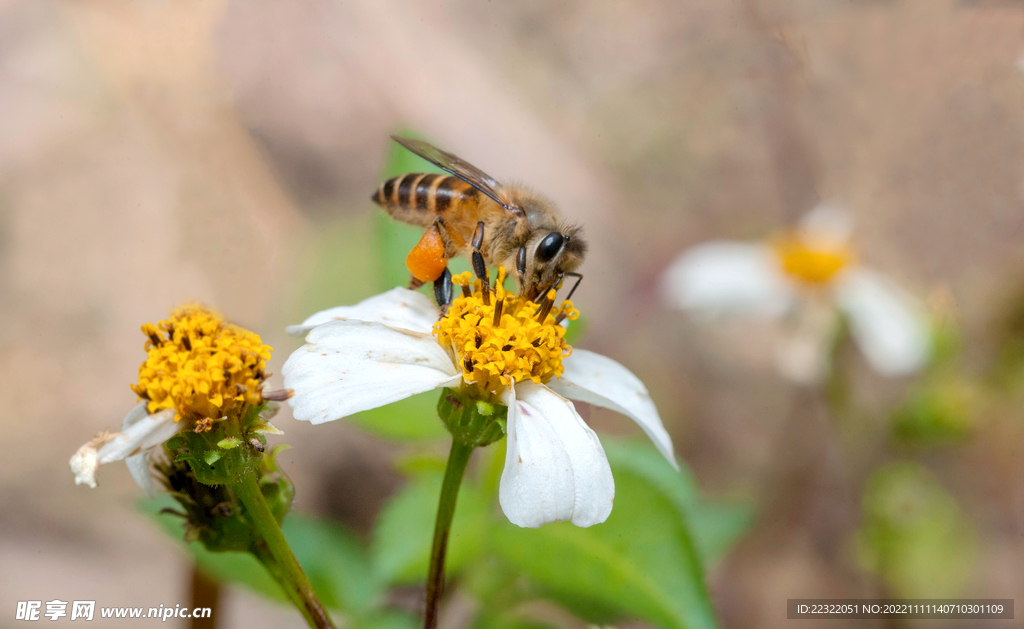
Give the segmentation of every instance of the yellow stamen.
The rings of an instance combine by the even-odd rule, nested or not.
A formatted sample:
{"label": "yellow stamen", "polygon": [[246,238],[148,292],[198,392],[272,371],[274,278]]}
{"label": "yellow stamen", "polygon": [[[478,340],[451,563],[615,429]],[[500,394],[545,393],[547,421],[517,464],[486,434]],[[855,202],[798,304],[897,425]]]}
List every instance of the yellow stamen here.
{"label": "yellow stamen", "polygon": [[824,242],[813,242],[793,232],[773,239],[772,246],[779,258],[783,270],[794,279],[813,285],[827,284],[837,274],[853,262],[855,257],[851,247],[844,243]]}
{"label": "yellow stamen", "polygon": [[[462,370],[464,379],[478,384],[491,393],[498,394],[515,382],[530,380],[539,384],[562,375],[562,358],[571,353],[571,348],[564,340],[565,329],[554,322],[557,314],[566,313],[564,318],[575,319],[579,314],[567,300],[554,314],[549,313],[541,323],[536,320],[541,305],[504,291],[505,270],[499,267],[497,284],[493,287],[497,297],[489,305],[484,303],[480,280],[472,280],[469,273],[453,276],[453,283],[470,288],[470,295],[456,297],[443,318],[435,324],[434,333],[442,346],[448,348]],[[495,322],[496,303],[503,303],[499,321]]]}
{"label": "yellow stamen", "polygon": [[170,408],[176,409],[176,421],[184,417],[197,421],[196,430],[209,430],[213,420],[235,413],[245,404],[262,404],[261,388],[265,377],[265,361],[269,359],[272,348],[263,344],[257,334],[228,323],[218,314],[201,305],[189,304],[174,310],[168,320],[142,325],[142,331],[148,337],[145,346],[149,356],[139,369],[139,384],[130,386],[141,398],[148,400],[147,410],[151,413]]}

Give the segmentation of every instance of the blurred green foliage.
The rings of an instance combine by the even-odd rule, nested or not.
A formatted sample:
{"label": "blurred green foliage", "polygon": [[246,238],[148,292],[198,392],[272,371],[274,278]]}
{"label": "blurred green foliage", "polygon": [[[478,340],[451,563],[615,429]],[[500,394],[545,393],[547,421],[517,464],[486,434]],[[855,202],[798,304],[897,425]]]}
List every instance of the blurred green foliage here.
{"label": "blurred green foliage", "polygon": [[903,445],[927,447],[963,441],[970,433],[974,422],[975,411],[980,395],[972,383],[958,374],[945,374],[930,378],[916,387],[894,413],[892,423],[892,435],[897,442]]}
{"label": "blurred green foliage", "polygon": [[892,416],[891,436],[899,445],[915,447],[932,447],[945,444],[962,442],[972,433],[985,393],[979,385],[965,374],[961,364],[962,342],[959,330],[952,317],[943,317],[935,321],[932,329],[933,353],[929,364]]}
{"label": "blurred green foliage", "polygon": [[973,532],[954,499],[925,468],[915,463],[901,462],[877,469],[868,481],[863,501],[863,524],[855,540],[856,554],[862,567],[882,577],[894,596],[904,598],[954,598],[960,595],[974,562],[976,544]]}

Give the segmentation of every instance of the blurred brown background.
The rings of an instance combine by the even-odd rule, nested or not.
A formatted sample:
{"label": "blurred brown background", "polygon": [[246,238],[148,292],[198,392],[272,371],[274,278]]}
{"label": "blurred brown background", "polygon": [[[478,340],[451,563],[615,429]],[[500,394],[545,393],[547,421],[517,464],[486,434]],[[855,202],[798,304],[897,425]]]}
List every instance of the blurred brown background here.
{"label": "blurred brown background", "polygon": [[[78,446],[106,426],[116,427],[135,400],[128,388],[143,357],[140,324],[161,318],[182,299],[203,299],[274,346],[273,372],[299,343],[282,332],[317,308],[370,296],[373,286],[371,203],[391,131],[410,127],[498,177],[528,182],[585,225],[592,247],[577,301],[591,323],[582,345],[618,358],[646,381],[682,456],[709,494],[745,498],[759,509],[756,527],[709,577],[724,627],[783,627],[786,598],[879,596],[878,583],[852,560],[848,542],[857,527],[863,480],[870,468],[893,457],[877,431],[810,419],[795,428],[789,419],[801,398],[770,370],[770,337],[726,331],[713,336],[659,303],[656,290],[660,270],[683,248],[712,237],[758,238],[824,199],[839,199],[856,217],[861,258],[921,295],[950,294],[965,331],[968,364],[983,364],[993,352],[988,332],[1024,267],[1024,3],[1010,0],[725,0],[598,2],[200,1],[0,0],[0,380],[7,407],[0,481],[0,626],[12,626],[16,600],[95,599],[100,606],[186,603],[187,562],[177,547],[132,508],[139,493],[122,465],[104,467],[97,490],[74,486],[66,461]],[[959,503],[978,538],[976,560],[963,595],[1024,600],[1024,424],[1013,409],[989,420],[966,444],[923,455],[930,469]],[[286,412],[277,422],[294,448],[280,458],[298,487],[297,508],[368,527],[381,500],[398,482],[387,461],[395,450],[341,422],[318,428],[292,421]],[[220,619],[222,627],[298,627],[299,616],[232,590]],[[883,381],[854,363],[855,388],[883,418],[907,385]],[[324,234],[346,235],[335,292],[308,288],[324,267]],[[633,433],[633,427],[617,415],[593,412],[598,432]],[[368,477],[379,482],[346,489],[346,479]]]}

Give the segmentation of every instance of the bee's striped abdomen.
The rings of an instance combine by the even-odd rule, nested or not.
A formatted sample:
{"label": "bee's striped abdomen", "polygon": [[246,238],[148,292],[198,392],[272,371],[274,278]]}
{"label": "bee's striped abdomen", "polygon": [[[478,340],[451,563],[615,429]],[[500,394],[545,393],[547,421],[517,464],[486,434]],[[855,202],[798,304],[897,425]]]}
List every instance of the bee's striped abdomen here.
{"label": "bee's striped abdomen", "polygon": [[469,184],[457,177],[437,174],[422,174],[410,173],[393,178],[383,183],[371,199],[386,209],[398,218],[404,218],[396,214],[396,210],[401,210],[439,214],[460,203],[478,200],[478,191]]}

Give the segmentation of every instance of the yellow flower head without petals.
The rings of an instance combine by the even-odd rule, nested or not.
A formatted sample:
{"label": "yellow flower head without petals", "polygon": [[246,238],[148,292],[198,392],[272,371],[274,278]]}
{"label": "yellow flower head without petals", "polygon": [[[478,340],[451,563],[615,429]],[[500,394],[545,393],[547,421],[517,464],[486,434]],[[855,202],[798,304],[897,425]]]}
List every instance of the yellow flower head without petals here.
{"label": "yellow flower head without petals", "polygon": [[176,410],[176,420],[187,418],[196,422],[195,431],[208,430],[213,420],[232,414],[245,405],[257,405],[263,402],[261,390],[265,375],[266,362],[273,348],[263,344],[257,334],[228,323],[217,313],[201,305],[189,304],[177,308],[169,318],[156,324],[143,324],[142,331],[148,338],[145,345],[149,357],[139,368],[139,384],[130,386],[140,398],[148,400],[148,412],[153,413],[170,407]]}
{"label": "yellow flower head without petals", "polygon": [[[559,309],[545,313],[542,321],[537,321],[546,300],[538,304],[506,292],[502,286],[505,275],[504,269],[499,267],[498,280],[493,293],[484,297],[479,280],[472,281],[469,272],[453,277],[453,283],[463,287],[463,294],[455,299],[442,319],[435,324],[434,331],[440,344],[453,353],[466,381],[476,383],[495,396],[515,382],[529,380],[541,384],[563,373],[562,358],[572,352],[564,339],[565,329],[556,323],[559,317],[574,320],[580,315],[569,301],[565,301]],[[553,289],[544,297],[552,303],[555,297]]]}

